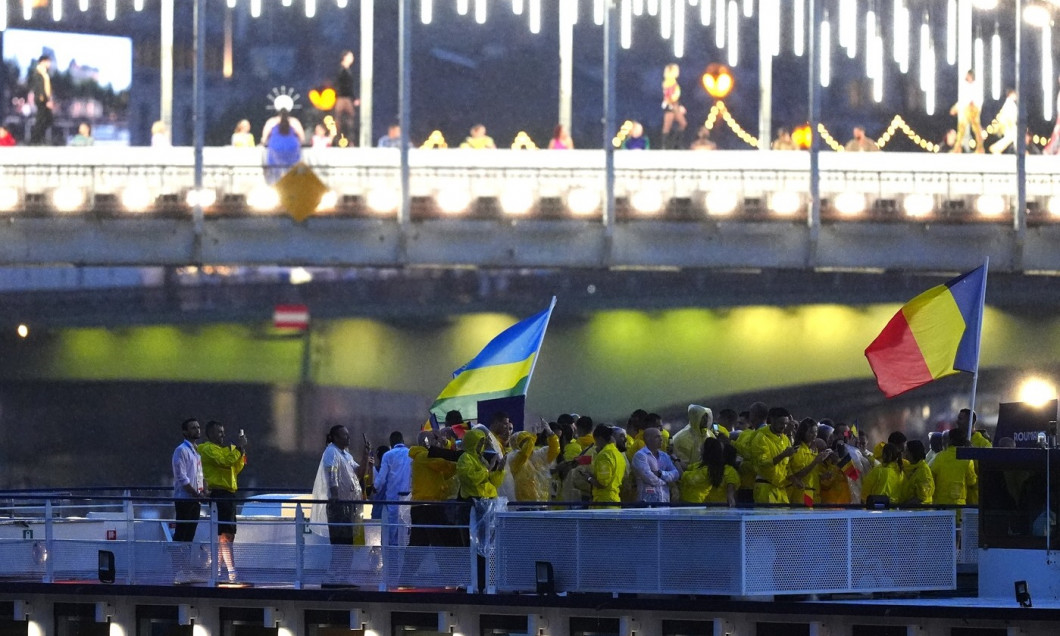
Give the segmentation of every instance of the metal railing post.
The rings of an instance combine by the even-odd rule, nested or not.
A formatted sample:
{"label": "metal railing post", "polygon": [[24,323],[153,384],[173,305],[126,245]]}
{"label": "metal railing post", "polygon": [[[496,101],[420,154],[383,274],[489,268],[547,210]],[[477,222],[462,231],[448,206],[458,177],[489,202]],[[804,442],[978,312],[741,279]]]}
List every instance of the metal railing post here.
{"label": "metal railing post", "polygon": [[54,582],[54,561],[55,557],[54,544],[54,530],[52,517],[53,513],[51,499],[46,499],[45,504],[45,571],[44,582],[49,583]]}
{"label": "metal railing post", "polygon": [[469,516],[470,578],[468,588],[469,593],[473,594],[478,592],[477,586],[478,576],[478,561],[477,557],[478,551],[478,539],[476,531],[478,520],[477,510],[473,502],[469,502],[470,507]]}
{"label": "metal railing post", "polygon": [[208,561],[210,569],[210,573],[208,581],[211,586],[216,586],[220,564],[220,560],[218,550],[218,540],[217,536],[218,520],[217,505],[215,501],[210,501],[209,507],[210,513],[210,529],[209,533],[210,551],[210,555]]}
{"label": "metal railing post", "polygon": [[297,504],[295,512],[295,548],[296,554],[295,579],[293,584],[295,589],[303,589],[304,567],[304,557],[305,541],[304,537],[306,525],[304,515],[301,504]]}
{"label": "metal railing post", "polygon": [[[389,544],[388,511],[384,506],[380,519],[380,538],[381,560],[381,576],[378,588],[381,592],[387,591],[389,582],[390,572],[390,558],[391,552]],[[373,504],[373,506],[380,504]]]}
{"label": "metal railing post", "polygon": [[124,493],[124,499],[123,503],[126,520],[126,542],[125,540],[127,565],[126,583],[131,584],[135,581],[136,559],[135,518],[133,502],[130,498],[130,493],[127,489]]}

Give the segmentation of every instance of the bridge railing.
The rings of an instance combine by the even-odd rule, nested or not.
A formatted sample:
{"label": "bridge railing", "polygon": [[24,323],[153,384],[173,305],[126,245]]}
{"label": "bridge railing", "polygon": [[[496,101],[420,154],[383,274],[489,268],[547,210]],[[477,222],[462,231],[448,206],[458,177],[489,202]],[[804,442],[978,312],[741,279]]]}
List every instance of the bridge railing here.
{"label": "bridge railing", "polygon": [[[262,148],[204,148],[203,193],[195,192],[192,148],[61,148],[17,147],[0,154],[0,214],[149,213],[190,216],[189,198],[200,200],[209,215],[282,214],[276,195],[264,181]],[[414,200],[414,217],[522,218],[603,220],[603,151],[453,150],[413,149],[410,153],[410,194]],[[765,151],[623,151],[615,159],[618,220],[646,218],[767,220],[807,218],[810,175],[808,153]],[[825,153],[820,156],[822,213],[826,220],[884,219],[913,222],[1011,221],[1015,212],[1016,177],[1014,156],[881,153]],[[401,184],[397,150],[389,149],[326,149],[306,149],[303,157],[328,188],[320,212],[396,220]],[[1031,221],[1048,222],[1053,208],[1060,214],[1060,181],[1051,157],[1027,157],[1027,189]]]}
{"label": "bridge railing", "polygon": [[[493,502],[473,507],[453,502],[436,505],[426,519],[415,512],[422,502],[375,502],[397,511],[358,521],[354,545],[330,545],[328,526],[309,513],[315,503],[307,494],[268,495],[244,501],[231,551],[218,540],[217,505],[209,505],[192,542],[174,542],[171,500],[161,497],[105,496],[65,493],[0,497],[0,577],[7,581],[92,582],[106,578],[107,568],[116,583],[144,585],[261,585],[286,587],[351,586],[377,590],[462,588],[490,592],[533,592],[538,590],[538,566],[548,564],[556,592],[753,595],[950,590],[955,589],[958,548],[940,549],[946,537],[956,537],[954,510],[811,510],[678,507],[623,509],[560,509]],[[804,537],[814,537],[813,547],[805,547]]]}

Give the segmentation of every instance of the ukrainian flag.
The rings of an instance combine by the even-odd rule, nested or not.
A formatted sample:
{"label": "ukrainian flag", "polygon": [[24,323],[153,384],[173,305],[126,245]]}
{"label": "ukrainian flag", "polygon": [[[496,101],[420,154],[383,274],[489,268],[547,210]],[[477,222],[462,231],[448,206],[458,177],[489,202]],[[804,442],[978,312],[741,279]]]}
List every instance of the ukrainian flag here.
{"label": "ukrainian flag", "polygon": [[983,265],[944,284],[930,289],[912,299],[891,319],[880,334],[864,352],[882,390],[887,397],[893,397],[939,378],[954,374],[959,371],[976,372],[978,368],[981,325],[985,294],[987,266]]}
{"label": "ukrainian flag", "polygon": [[508,328],[489,342],[481,352],[465,365],[454,371],[453,378],[430,407],[431,413],[441,422],[447,411],[459,409],[465,420],[477,419],[478,401],[517,396],[526,394],[532,374],[556,300],[554,297],[547,309]]}

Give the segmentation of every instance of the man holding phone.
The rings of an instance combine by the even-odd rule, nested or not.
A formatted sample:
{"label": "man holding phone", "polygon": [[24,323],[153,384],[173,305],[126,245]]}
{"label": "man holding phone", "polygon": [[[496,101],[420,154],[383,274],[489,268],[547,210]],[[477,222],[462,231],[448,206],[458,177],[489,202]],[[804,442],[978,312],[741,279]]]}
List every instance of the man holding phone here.
{"label": "man holding phone", "polygon": [[228,444],[225,437],[224,425],[217,421],[209,421],[206,426],[207,441],[200,444],[198,450],[201,457],[204,478],[217,507],[218,525],[218,574],[222,564],[226,567],[229,582],[235,582],[237,577],[234,561],[232,546],[236,532],[236,505],[237,477],[246,465],[245,449],[247,444],[247,438],[241,429],[236,444]]}

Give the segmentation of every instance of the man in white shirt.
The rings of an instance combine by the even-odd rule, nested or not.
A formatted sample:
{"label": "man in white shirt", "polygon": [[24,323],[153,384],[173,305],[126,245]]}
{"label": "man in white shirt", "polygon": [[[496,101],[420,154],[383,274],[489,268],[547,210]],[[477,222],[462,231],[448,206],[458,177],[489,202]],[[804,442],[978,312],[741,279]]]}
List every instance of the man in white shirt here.
{"label": "man in white shirt", "polygon": [[643,433],[645,446],[635,453],[633,460],[633,471],[637,485],[638,501],[664,503],[670,501],[670,485],[680,478],[680,472],[674,464],[668,454],[661,450],[663,440],[661,431],[656,428],[646,428]]}
{"label": "man in white shirt", "polygon": [[175,542],[193,542],[200,513],[201,500],[205,497],[205,491],[201,460],[195,445],[201,434],[200,423],[194,418],[190,418],[181,423],[184,440],[174,451],[172,461],[174,484],[173,494],[175,510],[176,527],[173,538]]}
{"label": "man in white shirt", "polygon": [[1010,87],[1006,94],[1006,99],[996,117],[1000,138],[990,146],[990,153],[995,154],[1004,153],[1015,144],[1017,130],[1018,108],[1018,100],[1016,90]]}
{"label": "man in white shirt", "polygon": [[[402,433],[394,431],[390,436],[391,450],[383,455],[375,487],[384,494],[385,500],[390,502],[407,501],[411,500],[411,460],[408,447],[404,444]],[[388,546],[408,546],[409,528],[411,524],[410,508],[406,505],[388,504],[385,511],[388,534]]]}
{"label": "man in white shirt", "polygon": [[956,115],[958,119],[957,134],[958,141],[952,152],[957,153],[963,152],[964,141],[970,127],[974,143],[974,152],[981,154],[984,153],[982,130],[980,120],[980,114],[982,103],[982,87],[976,80],[974,71],[969,69],[958,89],[958,101],[950,110],[950,115]]}

